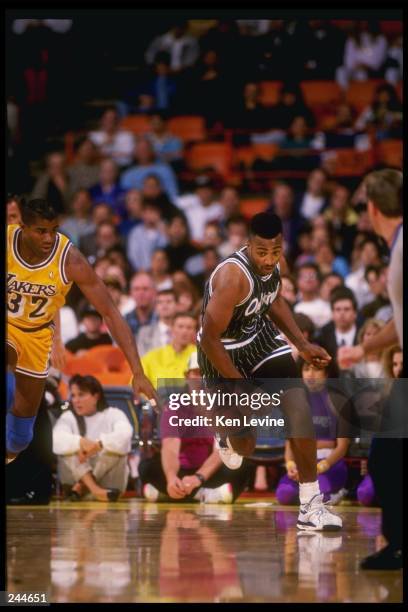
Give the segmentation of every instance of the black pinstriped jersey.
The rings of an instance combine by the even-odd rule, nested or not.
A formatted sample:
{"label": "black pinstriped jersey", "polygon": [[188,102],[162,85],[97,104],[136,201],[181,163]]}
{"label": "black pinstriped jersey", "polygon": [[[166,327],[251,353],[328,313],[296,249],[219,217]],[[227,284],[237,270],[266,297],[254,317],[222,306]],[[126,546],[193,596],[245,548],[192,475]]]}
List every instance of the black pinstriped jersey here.
{"label": "black pinstriped jersey", "polygon": [[[244,272],[249,282],[249,292],[242,302],[236,305],[230,322],[222,334],[221,341],[228,352],[233,362],[243,374],[248,375],[252,373],[266,360],[272,357],[292,352],[287,343],[282,337],[278,329],[267,315],[268,310],[278,294],[280,285],[280,268],[278,263],[271,274],[263,277],[256,273],[246,253],[247,247],[244,247],[221,262],[213,272],[205,287],[202,310],[203,318],[212,294],[213,288],[212,284],[214,277],[220,268],[229,263],[236,265]],[[215,372],[200,348],[202,328],[197,335],[200,366],[204,376],[210,376]]]}

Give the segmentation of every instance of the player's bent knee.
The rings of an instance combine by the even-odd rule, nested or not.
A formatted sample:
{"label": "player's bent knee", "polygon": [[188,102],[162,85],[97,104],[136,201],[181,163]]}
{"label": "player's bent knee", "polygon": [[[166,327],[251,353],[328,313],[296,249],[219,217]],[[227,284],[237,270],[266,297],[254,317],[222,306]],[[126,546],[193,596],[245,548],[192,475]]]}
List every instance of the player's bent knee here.
{"label": "player's bent knee", "polygon": [[28,447],[33,437],[33,430],[36,417],[20,417],[8,412],[6,420],[6,447],[8,452],[13,453],[19,453]]}

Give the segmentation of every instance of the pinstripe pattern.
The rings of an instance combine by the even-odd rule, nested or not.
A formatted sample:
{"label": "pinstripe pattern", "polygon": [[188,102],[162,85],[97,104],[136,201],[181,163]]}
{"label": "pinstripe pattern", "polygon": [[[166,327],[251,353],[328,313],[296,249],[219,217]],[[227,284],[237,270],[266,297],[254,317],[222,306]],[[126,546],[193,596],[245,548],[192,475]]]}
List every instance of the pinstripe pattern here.
{"label": "pinstripe pattern", "polygon": [[[224,347],[227,351],[235,367],[240,371],[243,376],[248,377],[262,364],[270,359],[290,353],[291,349],[288,345],[280,336],[280,332],[274,324],[267,316],[267,311],[278,293],[280,282],[280,270],[278,264],[270,275],[263,277],[256,274],[246,254],[246,246],[224,260],[215,270],[206,285],[204,293],[202,312],[203,318],[212,293],[212,281],[217,271],[226,263],[236,263],[241,269],[245,268],[245,272],[250,281],[251,290],[245,300],[236,306],[231,320],[221,339]],[[200,345],[202,329],[197,335],[198,345],[198,359],[202,376],[207,380],[222,378],[201,349]]]}

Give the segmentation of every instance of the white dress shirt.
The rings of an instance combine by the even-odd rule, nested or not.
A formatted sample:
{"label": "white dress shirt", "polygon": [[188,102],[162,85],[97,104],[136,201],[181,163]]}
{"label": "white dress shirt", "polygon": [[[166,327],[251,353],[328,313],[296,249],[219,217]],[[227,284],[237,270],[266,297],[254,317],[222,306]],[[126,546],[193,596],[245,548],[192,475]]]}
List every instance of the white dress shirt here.
{"label": "white dress shirt", "polygon": [[346,346],[350,347],[353,346],[354,339],[356,332],[356,325],[353,325],[353,326],[350,330],[346,332],[342,332],[336,329],[335,328],[335,333],[337,346]]}

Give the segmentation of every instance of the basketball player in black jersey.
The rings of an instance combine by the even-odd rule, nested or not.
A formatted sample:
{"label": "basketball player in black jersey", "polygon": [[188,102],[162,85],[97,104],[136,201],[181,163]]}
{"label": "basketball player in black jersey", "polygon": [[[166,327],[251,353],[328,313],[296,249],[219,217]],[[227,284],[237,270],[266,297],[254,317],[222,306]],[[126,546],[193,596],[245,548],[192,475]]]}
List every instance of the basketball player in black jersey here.
{"label": "basketball player in black jersey", "polygon": [[[198,336],[198,355],[201,372],[206,382],[228,379],[255,378],[259,379],[278,378],[297,378],[297,371],[289,346],[279,333],[282,332],[297,348],[301,357],[307,362],[323,367],[332,359],[324,349],[305,340],[294,319],[287,303],[280,295],[280,270],[279,261],[282,255],[282,222],[275,214],[261,213],[251,219],[249,244],[219,264],[212,274],[206,285],[202,310],[203,320]],[[329,512],[324,505],[317,479],[316,462],[316,442],[314,438],[292,437],[290,441],[299,474],[300,511],[297,525],[300,530],[336,530],[341,528],[342,522],[340,517]],[[230,435],[218,440],[221,459],[233,470],[242,464],[242,455],[250,456],[254,450],[255,440],[252,434]],[[282,406],[287,420],[311,424],[310,410],[303,390],[299,387],[287,390]]]}

